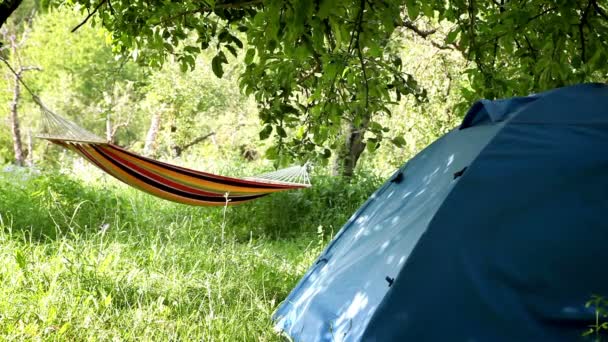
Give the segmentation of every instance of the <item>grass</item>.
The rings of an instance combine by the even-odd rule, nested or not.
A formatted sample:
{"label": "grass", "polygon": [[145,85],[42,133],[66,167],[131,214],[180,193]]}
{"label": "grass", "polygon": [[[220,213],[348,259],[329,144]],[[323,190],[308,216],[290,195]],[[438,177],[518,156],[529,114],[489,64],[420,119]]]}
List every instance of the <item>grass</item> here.
{"label": "grass", "polygon": [[[54,172],[0,174],[0,321],[0,340],[133,340],[272,341],[281,339],[273,330],[270,318],[279,303],[284,299],[330,238],[377,185],[378,181],[375,177],[362,177],[352,184],[331,177],[317,177],[315,187],[304,191],[277,194],[243,206],[227,208],[225,218],[223,208],[199,208],[180,205],[156,199],[111,181],[85,184],[71,176]],[[226,233],[222,240],[222,226]]]}

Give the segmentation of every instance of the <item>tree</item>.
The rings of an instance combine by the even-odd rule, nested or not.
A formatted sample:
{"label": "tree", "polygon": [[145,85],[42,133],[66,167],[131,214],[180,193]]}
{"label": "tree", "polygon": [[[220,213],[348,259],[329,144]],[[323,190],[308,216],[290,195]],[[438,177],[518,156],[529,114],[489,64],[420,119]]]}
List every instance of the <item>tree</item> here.
{"label": "tree", "polygon": [[[118,143],[127,145],[140,138],[144,134],[133,127],[143,127],[134,103],[138,102],[142,96],[140,92],[144,69],[125,59],[116,58],[110,46],[103,44],[106,33],[102,28],[82,27],[75,35],[68,30],[80,21],[75,11],[63,8],[35,14],[30,25],[24,25],[11,19],[3,28],[8,33],[3,40],[0,34],[0,39],[6,42],[3,49],[4,56],[17,72],[20,67],[36,66],[41,68],[44,72],[23,72],[21,76],[33,91],[40,97],[47,107],[60,114],[83,125],[87,129],[100,133],[105,130],[107,113],[111,114],[112,128],[111,133]],[[3,126],[6,118],[7,128],[0,130],[0,149],[4,155],[0,159],[0,163],[12,162],[13,152],[13,134],[9,135],[11,120],[11,102],[14,103],[15,86],[14,77],[3,64],[1,73],[9,78],[0,77],[0,108],[4,108],[0,113]],[[21,86],[17,86],[20,93],[18,111],[18,118],[22,139],[26,137],[28,126],[34,132],[39,132],[43,122],[39,108]],[[34,139],[34,148],[38,149],[36,155],[38,159],[44,156],[45,162],[53,163],[59,155],[58,149],[47,149],[43,141]],[[32,2],[25,0],[14,15],[19,15]],[[16,53],[11,50],[11,35],[19,46]],[[30,27],[27,31],[27,41],[22,39],[25,26]],[[23,140],[22,146],[23,156],[27,144]],[[130,124],[130,130],[123,128],[126,123]]]}
{"label": "tree", "polygon": [[[187,73],[181,73],[179,64],[170,60],[165,63],[162,68],[150,72],[146,79],[147,84],[139,89],[146,95],[136,106],[139,108],[149,132],[155,127],[159,130],[155,139],[159,156],[168,156],[179,157],[183,152],[188,150],[190,155],[197,152],[191,148],[207,142],[219,140],[221,144],[215,147],[223,150],[222,155],[234,151],[241,140],[255,140],[256,134],[251,134],[258,129],[251,99],[241,94],[238,88],[237,75],[242,67],[236,62],[227,67],[223,78],[219,79],[213,73],[209,63],[214,55],[212,51],[207,51],[198,56],[195,69]],[[161,125],[155,125],[155,114],[162,110]]]}
{"label": "tree", "polygon": [[104,92],[104,97],[101,103],[102,110],[106,115],[106,140],[112,143],[116,143],[116,136],[120,129],[125,129],[131,124],[134,114],[130,107],[131,103],[131,98],[133,94],[133,82],[126,82],[124,86],[116,83],[110,92]]}
{"label": "tree", "polygon": [[158,109],[152,116],[150,126],[146,135],[145,143],[144,148],[144,155],[149,156],[155,156],[157,147],[157,139],[159,132],[161,128],[162,114],[163,109]]}
{"label": "tree", "polygon": [[[377,147],[387,130],[372,120],[374,115],[390,112],[386,104],[404,94],[424,95],[417,89],[414,78],[399,71],[401,67],[395,51],[387,49],[394,26],[394,13],[400,11],[399,7],[389,3],[377,5],[363,1],[354,6],[348,1],[328,1],[318,4],[308,1],[283,2],[275,1],[264,3],[260,1],[222,2],[200,6],[200,2],[188,1],[160,4],[146,9],[125,1],[102,1],[94,3],[82,1],[89,14],[96,12],[104,25],[112,34],[115,49],[149,65],[160,66],[168,55],[174,55],[185,70],[193,67],[196,54],[212,45],[220,49],[212,62],[213,72],[221,78],[229,54],[235,55],[245,46],[240,37],[247,36],[248,46],[244,60],[247,66],[242,75],[241,87],[245,93],[254,95],[259,105],[261,119],[264,125],[260,133],[262,140],[274,136],[277,145],[267,151],[270,158],[295,157],[299,155],[329,157],[332,150],[339,150],[342,145],[351,161],[344,171],[350,174],[364,146]],[[366,133],[372,135],[364,139]]]}
{"label": "tree", "polygon": [[[26,157],[32,155],[31,144],[28,143],[28,149],[26,154],[23,148],[20,117],[18,112],[21,98],[21,79],[26,72],[34,70],[41,70],[36,66],[26,66],[22,65],[22,61],[19,54],[20,50],[25,44],[31,20],[27,20],[25,24],[25,31],[21,33],[20,39],[17,38],[16,28],[10,31],[5,26],[1,31],[2,36],[5,41],[8,41],[9,45],[0,48],[0,52],[7,51],[12,60],[16,62],[16,69],[11,70],[10,78],[13,80],[13,89],[10,104],[9,124],[11,129],[13,144],[14,160],[16,165],[23,166],[26,164]],[[28,141],[32,138],[30,134]],[[27,159],[32,161],[32,158]]]}
{"label": "tree", "polygon": [[[387,137],[397,146],[403,146],[403,137],[391,135],[390,128],[380,124],[378,118],[391,114],[391,106],[405,95],[424,102],[425,94],[412,76],[404,72],[402,61],[394,43],[402,29],[432,41],[437,48],[458,50],[471,64],[467,71],[471,83],[462,89],[466,102],[482,96],[490,98],[524,94],[570,83],[604,79],[606,74],[608,19],[605,0],[589,0],[546,2],[539,0],[520,2],[503,0],[433,1],[409,0],[360,1],[348,0],[215,0],[167,2],[133,2],[125,0],[77,0],[69,3],[80,4],[88,13],[85,19],[99,22],[109,31],[116,52],[130,56],[141,63],[153,66],[162,65],[168,56],[173,56],[185,70],[194,68],[196,55],[212,46],[218,51],[211,64],[215,74],[221,78],[229,56],[244,50],[246,68],[241,75],[241,89],[256,98],[263,126],[259,138],[274,138],[276,144],[266,152],[269,157],[278,159],[305,156],[329,157],[333,151],[337,152],[339,169],[343,174],[350,175],[365,145],[372,152]],[[443,35],[446,26],[451,28]]]}
{"label": "tree", "polygon": [[557,1],[553,2],[537,1],[522,2],[503,0],[476,1],[470,0],[441,3],[421,3],[408,9],[410,18],[414,19],[420,15],[429,15],[431,11],[438,14],[438,18],[454,24],[442,43],[442,48],[451,48],[459,50],[467,60],[473,62],[467,71],[471,81],[471,88],[467,100],[476,97],[493,98],[526,94],[578,82],[605,81],[608,67],[603,61],[608,57],[608,16],[606,12],[607,0]]}

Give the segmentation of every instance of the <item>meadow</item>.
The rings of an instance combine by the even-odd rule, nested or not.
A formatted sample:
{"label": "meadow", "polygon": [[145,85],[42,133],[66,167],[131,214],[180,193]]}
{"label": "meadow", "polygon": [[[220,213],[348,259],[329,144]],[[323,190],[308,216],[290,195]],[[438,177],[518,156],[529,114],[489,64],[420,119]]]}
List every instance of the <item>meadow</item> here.
{"label": "meadow", "polygon": [[[0,323],[0,335],[7,340],[142,341],[151,340],[246,341],[273,341],[282,339],[272,329],[271,315],[338,229],[379,184],[380,178],[363,173],[349,181],[336,177],[314,175],[312,188],[273,195],[241,206],[209,208],[192,207],[161,200],[127,187],[89,167],[86,172],[9,168],[0,173]],[[100,176],[86,179],[79,175],[92,173]]]}

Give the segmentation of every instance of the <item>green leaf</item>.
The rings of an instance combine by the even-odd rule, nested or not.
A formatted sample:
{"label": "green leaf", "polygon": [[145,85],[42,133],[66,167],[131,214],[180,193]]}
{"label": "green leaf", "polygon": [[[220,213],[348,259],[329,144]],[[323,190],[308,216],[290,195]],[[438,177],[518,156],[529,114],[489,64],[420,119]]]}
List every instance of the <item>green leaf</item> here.
{"label": "green leaf", "polygon": [[322,0],[319,4],[319,9],[317,13],[317,14],[320,19],[324,19],[330,16],[331,11],[335,6],[334,1],[336,0]]}
{"label": "green leaf", "polygon": [[368,152],[372,153],[376,151],[378,146],[378,142],[377,141],[372,139],[368,139],[366,143],[366,148],[368,151]]}
{"label": "green leaf", "polygon": [[104,307],[108,307],[110,306],[112,302],[112,297],[110,292],[107,296],[106,295],[103,302],[104,306]]}
{"label": "green leaf", "polygon": [[225,30],[222,30],[218,36],[219,43],[220,42],[227,42],[229,38],[230,35],[228,31],[224,29]]}
{"label": "green leaf", "polygon": [[326,148],[327,149],[324,149],[322,156],[322,158],[327,159],[331,157],[331,150]]}
{"label": "green leaf", "polygon": [[377,122],[373,122],[372,120],[369,125],[369,129],[374,132],[378,132],[382,130],[383,128],[383,126]]}
{"label": "green leaf", "polygon": [[334,62],[330,62],[330,63],[324,65],[323,67],[324,71],[324,76],[327,78],[325,79],[333,80],[336,75],[338,70],[337,65],[338,64]]}
{"label": "green leaf", "polygon": [[70,328],[71,324],[70,322],[65,322],[58,331],[57,333],[58,335],[62,335],[67,332],[68,329]]}
{"label": "green leaf", "polygon": [[274,160],[278,158],[278,154],[279,155],[277,146],[271,146],[266,150],[265,155],[267,159]]}
{"label": "green leaf", "polygon": [[417,5],[417,0],[406,0],[406,6],[408,14],[409,19],[413,21],[414,20],[418,17],[420,10],[420,8],[418,4]]}
{"label": "green leaf", "polygon": [[180,68],[181,72],[186,73],[188,70],[188,65],[187,63],[183,58],[180,63]]}
{"label": "green leaf", "polygon": [[393,138],[391,141],[394,145],[400,148],[401,148],[405,147],[406,143],[405,139],[401,136],[400,136]]}
{"label": "green leaf", "polygon": [[221,57],[218,53],[212,60],[212,69],[214,73],[218,78],[222,78],[224,72],[223,69],[222,62],[223,62]]}
{"label": "green leaf", "polygon": [[183,57],[183,62],[185,62],[188,68],[189,66],[190,70],[194,70],[196,63],[195,58],[191,55],[187,55]]}
{"label": "green leaf", "polygon": [[17,250],[15,254],[15,259],[19,267],[24,271],[26,271],[27,262],[22,250]]}
{"label": "green leaf", "polygon": [[455,28],[446,35],[445,42],[446,46],[448,44],[452,44],[456,39],[460,30],[460,28]]}
{"label": "green leaf", "polygon": [[401,70],[402,66],[402,59],[398,56],[396,56],[392,61],[393,65],[399,70]]}
{"label": "green leaf", "polygon": [[243,45],[242,41],[235,36],[231,35],[232,42],[240,49],[244,48],[243,47]]}
{"label": "green leaf", "polygon": [[244,62],[246,65],[250,65],[252,63],[255,56],[255,49],[251,48],[247,50],[244,60]]}
{"label": "green leaf", "polygon": [[237,52],[235,48],[233,46],[229,45],[225,45],[225,48],[235,57],[237,57]]}
{"label": "green leaf", "polygon": [[200,48],[192,46],[186,46],[184,49],[184,51],[189,53],[192,54],[197,54],[201,52]]}
{"label": "green leaf", "polygon": [[287,135],[283,127],[281,126],[277,126],[276,129],[276,131],[279,137],[283,138],[287,137]]}
{"label": "green leaf", "polygon": [[434,9],[433,5],[430,1],[426,1],[421,4],[422,6],[422,11],[424,15],[428,18],[433,18],[434,16]]}
{"label": "green leaf", "polygon": [[268,138],[272,132],[273,128],[271,125],[267,125],[259,132],[259,136],[260,140],[264,140]]}

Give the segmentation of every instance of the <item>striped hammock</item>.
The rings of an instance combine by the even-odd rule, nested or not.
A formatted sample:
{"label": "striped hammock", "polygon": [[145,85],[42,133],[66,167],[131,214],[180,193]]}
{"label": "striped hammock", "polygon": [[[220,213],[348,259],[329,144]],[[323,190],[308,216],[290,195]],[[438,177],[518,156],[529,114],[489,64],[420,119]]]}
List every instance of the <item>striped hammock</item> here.
{"label": "striped hammock", "polygon": [[183,204],[202,206],[219,206],[239,204],[276,192],[311,187],[306,166],[296,166],[254,177],[238,178],[226,177],[173,165],[142,156],[110,143],[70,121],[52,112],[37,101],[42,110],[44,133],[37,136],[77,153],[108,174],[129,185],[155,196]]}

